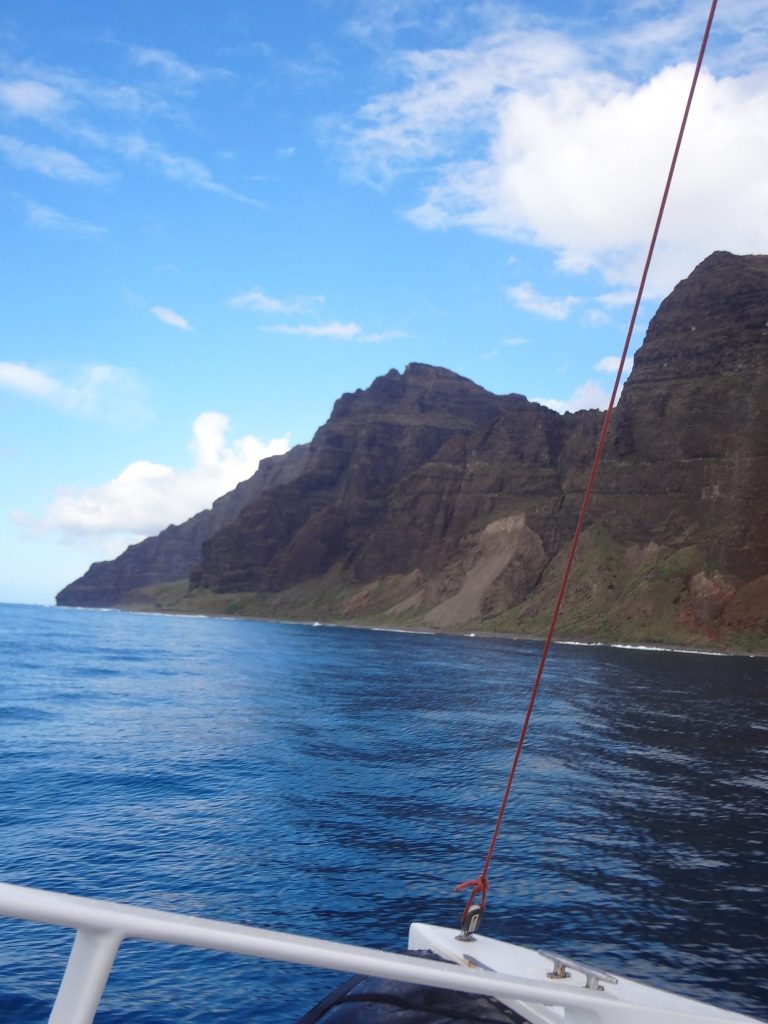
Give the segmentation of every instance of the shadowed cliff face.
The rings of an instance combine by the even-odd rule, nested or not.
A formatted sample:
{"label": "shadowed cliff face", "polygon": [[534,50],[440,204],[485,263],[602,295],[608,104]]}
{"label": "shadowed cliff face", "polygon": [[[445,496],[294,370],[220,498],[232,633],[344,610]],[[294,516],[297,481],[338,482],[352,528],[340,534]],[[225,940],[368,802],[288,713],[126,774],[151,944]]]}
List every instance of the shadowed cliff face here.
{"label": "shadowed cliff face", "polygon": [[[516,395],[498,396],[447,370],[414,364],[377,379],[368,389],[342,396],[310,445],[268,461],[252,480],[216,503],[213,510],[132,548],[113,563],[100,563],[59,595],[60,603],[136,605],[445,628],[495,628],[530,634],[543,632],[596,444],[603,415],[595,411],[561,415]],[[617,409],[576,569],[564,610],[562,636],[613,640],[761,645],[768,635],[768,257],[715,253],[674,290],[655,315]],[[192,585],[172,591],[137,589],[188,577]]]}
{"label": "shadowed cliff face", "polygon": [[741,579],[768,571],[768,256],[737,256],[719,251],[707,259],[664,300],[648,331],[622,395],[612,427],[608,454],[592,518],[607,524],[616,538],[626,541],[700,545],[719,570]]}
{"label": "shadowed cliff face", "polygon": [[[519,396],[496,396],[449,371],[412,363],[402,375],[393,370],[365,391],[343,396],[311,444],[303,473],[290,483],[269,492],[203,545],[202,564],[192,577],[192,585],[220,591],[278,591],[337,568],[351,581],[365,583],[390,574],[407,574],[416,570],[432,575],[448,564],[458,551],[468,531],[482,528],[495,517],[526,505],[539,521],[555,517],[557,523],[545,530],[550,551],[557,547],[563,516],[558,510],[573,466],[560,466],[561,456],[576,425],[588,420],[593,437],[597,416],[564,418]],[[588,458],[590,443],[582,451]]]}

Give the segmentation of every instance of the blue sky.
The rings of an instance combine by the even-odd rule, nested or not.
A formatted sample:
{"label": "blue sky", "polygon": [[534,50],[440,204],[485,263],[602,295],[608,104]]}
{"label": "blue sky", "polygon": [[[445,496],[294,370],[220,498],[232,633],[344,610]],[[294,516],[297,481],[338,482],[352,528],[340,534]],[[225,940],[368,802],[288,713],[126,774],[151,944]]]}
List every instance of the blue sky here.
{"label": "blue sky", "polygon": [[[281,3],[188,0],[107,4],[93,0],[6,0],[0,11],[0,250],[0,408],[2,476],[0,601],[47,602],[91,563],[194,513],[252,473],[260,457],[311,439],[339,396],[413,360],[447,366],[497,393],[520,392],[560,409],[603,406],[682,108],[708,6],[707,0],[468,3],[464,0],[285,0]],[[661,297],[712,250],[768,252],[768,44],[763,0],[722,0],[636,343]]]}

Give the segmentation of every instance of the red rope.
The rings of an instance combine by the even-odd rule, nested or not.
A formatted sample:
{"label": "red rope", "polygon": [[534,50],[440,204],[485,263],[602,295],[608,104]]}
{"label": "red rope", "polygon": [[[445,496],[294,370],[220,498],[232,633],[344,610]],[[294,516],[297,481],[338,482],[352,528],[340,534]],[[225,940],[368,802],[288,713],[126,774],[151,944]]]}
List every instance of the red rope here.
{"label": "red rope", "polygon": [[488,873],[502,825],[512,785],[520,758],[566,590],[579,539],[583,528],[595,481],[602,458],[609,426],[645,287],[673,178],[717,6],[717,0],[712,0],[710,10],[677,139],[630,320],[622,353],[591,470],[555,604],[511,767],[483,867],[479,876],[457,885],[455,891],[471,888],[462,916],[462,923],[476,898],[480,897],[480,908],[484,912],[489,886]]}

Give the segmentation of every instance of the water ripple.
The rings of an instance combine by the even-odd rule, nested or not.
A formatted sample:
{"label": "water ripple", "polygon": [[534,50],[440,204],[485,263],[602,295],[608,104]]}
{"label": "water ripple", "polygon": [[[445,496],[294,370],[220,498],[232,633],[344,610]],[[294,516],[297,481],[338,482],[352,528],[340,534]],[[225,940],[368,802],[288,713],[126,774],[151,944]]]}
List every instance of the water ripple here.
{"label": "water ripple", "polygon": [[[12,881],[392,948],[404,945],[410,919],[454,922],[461,902],[451,888],[479,870],[538,655],[537,644],[221,620],[0,606],[0,730],[3,782],[0,800],[0,874]],[[549,947],[736,1010],[767,1015],[766,905],[768,661],[558,645],[549,667],[493,871],[487,932],[524,944]],[[104,1024],[261,1020],[281,1024],[294,1020],[333,984],[326,972],[136,943],[122,948],[98,1020]],[[58,930],[3,920],[0,924],[0,1019],[44,1022],[71,940]]]}

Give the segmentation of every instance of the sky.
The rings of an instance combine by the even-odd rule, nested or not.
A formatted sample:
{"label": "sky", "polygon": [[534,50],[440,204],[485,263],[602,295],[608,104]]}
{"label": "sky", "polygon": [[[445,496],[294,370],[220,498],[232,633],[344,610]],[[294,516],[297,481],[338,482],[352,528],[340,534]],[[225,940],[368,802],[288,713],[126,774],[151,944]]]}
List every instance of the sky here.
{"label": "sky", "polygon": [[[709,0],[541,0],[535,3],[458,0],[174,0],[107,3],[100,0],[5,0],[0,9],[0,468],[0,601],[46,604],[91,564],[194,514],[254,472],[260,459],[311,439],[339,397],[413,361],[448,367],[496,393],[518,392],[561,411],[605,406],[709,7]],[[659,301],[711,251],[768,252],[768,29],[764,0],[721,0],[635,339],[636,348]]]}

